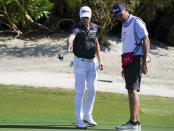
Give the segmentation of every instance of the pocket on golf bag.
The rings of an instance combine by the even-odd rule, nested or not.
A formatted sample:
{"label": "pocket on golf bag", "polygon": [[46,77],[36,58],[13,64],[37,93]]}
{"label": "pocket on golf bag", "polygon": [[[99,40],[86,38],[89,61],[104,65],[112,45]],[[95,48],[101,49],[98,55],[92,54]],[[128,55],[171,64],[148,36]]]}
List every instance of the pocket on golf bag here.
{"label": "pocket on golf bag", "polygon": [[133,59],[133,57],[134,53],[132,52],[128,53],[126,53],[121,55],[122,64],[122,68],[126,67],[127,66],[132,63]]}

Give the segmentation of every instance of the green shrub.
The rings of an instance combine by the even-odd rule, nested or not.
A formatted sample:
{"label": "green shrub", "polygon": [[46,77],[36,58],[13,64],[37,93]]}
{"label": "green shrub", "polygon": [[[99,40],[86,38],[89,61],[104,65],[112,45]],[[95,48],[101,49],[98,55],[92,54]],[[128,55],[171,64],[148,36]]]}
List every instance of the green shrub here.
{"label": "green shrub", "polygon": [[19,30],[19,26],[22,29],[29,29],[31,28],[31,24],[42,25],[40,24],[36,24],[37,21],[42,18],[48,18],[48,16],[53,5],[49,0],[0,0],[0,23],[6,26],[7,26],[19,34],[23,33]]}
{"label": "green shrub", "polygon": [[74,9],[74,8],[78,7],[76,6],[78,5],[83,1],[81,0],[65,0],[65,2],[69,7]]}

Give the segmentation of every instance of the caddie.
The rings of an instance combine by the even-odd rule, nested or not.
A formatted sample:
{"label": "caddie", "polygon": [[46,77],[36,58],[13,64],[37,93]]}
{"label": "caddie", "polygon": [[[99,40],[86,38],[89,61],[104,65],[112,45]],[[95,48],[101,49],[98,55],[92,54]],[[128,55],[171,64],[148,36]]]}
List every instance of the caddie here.
{"label": "caddie", "polygon": [[148,34],[145,23],[138,17],[134,16],[128,12],[127,8],[126,7],[123,3],[116,3],[113,7],[112,11],[114,15],[115,18],[123,22],[122,25],[122,30],[121,34],[123,45],[122,50],[122,54],[121,59],[122,57],[122,76],[125,80],[126,90],[127,88],[129,102],[130,114],[129,121],[124,124],[115,128],[118,130],[141,130],[141,125],[139,119],[139,109],[140,101],[138,92],[140,91],[141,76],[143,72],[145,74],[148,72],[147,67],[147,61],[150,45],[150,41],[148,35]]}

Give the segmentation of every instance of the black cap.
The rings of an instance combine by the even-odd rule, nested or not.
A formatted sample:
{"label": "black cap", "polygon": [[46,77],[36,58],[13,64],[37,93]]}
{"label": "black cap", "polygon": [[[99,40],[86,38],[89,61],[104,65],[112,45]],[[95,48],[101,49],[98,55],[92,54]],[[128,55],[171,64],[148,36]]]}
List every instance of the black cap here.
{"label": "black cap", "polygon": [[113,7],[112,11],[114,14],[115,15],[112,17],[116,17],[120,15],[122,11],[126,9],[126,6],[124,4],[120,3],[116,3]]}

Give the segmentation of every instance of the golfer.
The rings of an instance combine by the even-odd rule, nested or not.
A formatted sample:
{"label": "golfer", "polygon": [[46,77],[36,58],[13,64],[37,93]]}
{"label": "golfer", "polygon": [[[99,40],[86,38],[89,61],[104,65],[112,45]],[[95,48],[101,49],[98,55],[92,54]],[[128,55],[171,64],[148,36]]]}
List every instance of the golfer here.
{"label": "golfer", "polygon": [[[75,80],[75,112],[76,124],[76,128],[84,129],[88,128],[87,127],[84,122],[86,122],[90,125],[96,126],[98,124],[93,120],[92,116],[92,112],[95,99],[96,89],[95,91],[97,72],[97,68],[103,70],[103,66],[101,62],[100,55],[100,48],[98,40],[98,32],[97,25],[91,22],[91,10],[89,7],[85,6],[80,9],[80,20],[77,24],[73,26],[70,34],[67,41],[69,51],[73,51],[74,57],[73,64],[74,68]],[[85,102],[84,99],[85,89],[85,85],[87,85],[87,91],[85,99]],[[96,62],[95,55],[98,61],[98,66]]]}
{"label": "golfer", "polygon": [[122,25],[122,31],[121,35],[123,44],[122,55],[122,68],[123,66],[122,76],[124,77],[126,85],[126,89],[128,90],[128,94],[130,113],[130,117],[128,122],[120,126],[116,127],[117,130],[141,130],[141,125],[139,121],[139,105],[140,103],[139,96],[138,92],[140,91],[140,87],[141,77],[142,73],[146,74],[148,70],[147,69],[147,61],[146,61],[148,56],[150,44],[150,40],[149,39],[148,34],[145,23],[139,18],[130,14],[129,13],[124,4],[120,3],[116,3],[113,7],[112,12],[114,13],[114,17],[123,22]]}

